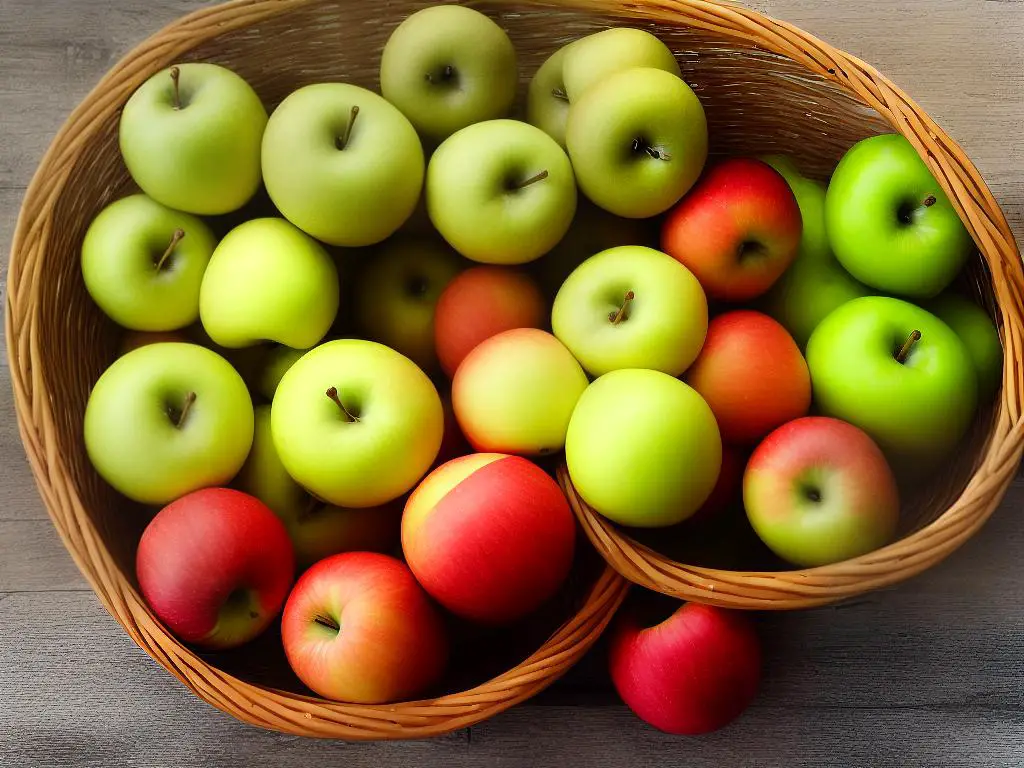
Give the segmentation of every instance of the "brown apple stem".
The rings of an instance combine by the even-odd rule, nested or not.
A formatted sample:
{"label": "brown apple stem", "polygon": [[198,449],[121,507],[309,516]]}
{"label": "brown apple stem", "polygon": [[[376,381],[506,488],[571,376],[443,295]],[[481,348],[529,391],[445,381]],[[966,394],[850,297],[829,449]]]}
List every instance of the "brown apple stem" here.
{"label": "brown apple stem", "polygon": [[544,170],[517,184],[512,187],[513,190],[518,190],[522,189],[547,178],[549,174],[547,170]]}
{"label": "brown apple stem", "polygon": [[922,206],[926,208],[933,206],[937,202],[937,198],[933,195],[928,195],[922,202]]}
{"label": "brown apple stem", "polygon": [[173,106],[175,110],[181,110],[180,87],[180,67],[175,66],[170,69],[170,74],[173,84],[174,99]]}
{"label": "brown apple stem", "polygon": [[360,110],[358,106],[352,106],[350,114],[350,119],[346,127],[344,134],[337,140],[336,145],[339,150],[344,150],[348,145],[353,127]]}
{"label": "brown apple stem", "polygon": [[551,92],[552,96],[557,99],[562,100],[568,102],[569,98],[566,92],[561,88],[554,88]]}
{"label": "brown apple stem", "polygon": [[186,396],[180,413],[175,423],[175,427],[180,429],[183,425],[192,406],[196,400],[197,396],[195,392],[189,392]]}
{"label": "brown apple stem", "polygon": [[341,400],[338,391],[336,387],[330,387],[326,392],[327,397],[331,399],[338,407],[344,416],[347,423],[357,422],[358,420],[345,406]]}
{"label": "brown apple stem", "polygon": [[181,229],[177,229],[172,235],[170,242],[165,251],[159,260],[156,266],[156,271],[159,272],[163,269],[167,261],[178,244],[185,236],[186,233]]}
{"label": "brown apple stem", "polygon": [[918,330],[913,330],[896,355],[895,360],[903,365],[914,344],[921,339],[921,332]]}
{"label": "brown apple stem", "polygon": [[314,618],[315,623],[336,632],[340,631],[340,624],[330,617],[318,614]]}
{"label": "brown apple stem", "polygon": [[666,161],[670,160],[670,155],[662,149],[649,146],[645,148],[645,150],[649,156],[655,159]]}
{"label": "brown apple stem", "polygon": [[631,302],[635,299],[635,293],[631,290],[625,294],[623,303],[622,303],[617,311],[610,313],[609,320],[613,325],[617,325],[622,322],[625,318],[626,313]]}

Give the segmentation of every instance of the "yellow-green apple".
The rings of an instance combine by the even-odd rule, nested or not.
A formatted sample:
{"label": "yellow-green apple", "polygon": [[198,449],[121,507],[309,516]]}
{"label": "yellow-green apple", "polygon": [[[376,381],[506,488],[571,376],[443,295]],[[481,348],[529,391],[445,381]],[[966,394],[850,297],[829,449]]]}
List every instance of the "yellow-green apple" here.
{"label": "yellow-green apple", "polygon": [[453,460],[433,471],[409,497],[402,520],[402,544],[405,558],[416,577],[431,596],[455,614],[472,621],[492,625],[508,624],[534,611],[555,594],[568,575],[573,559],[575,531],[574,517],[561,490],[548,474],[525,458],[496,454],[474,454]]}
{"label": "yellow-green apple", "polygon": [[282,642],[290,666],[303,683],[319,695],[335,700],[366,704],[379,704],[408,699],[422,694],[441,678],[448,658],[448,641],[440,616],[405,564],[383,554],[354,552],[336,555],[318,562],[298,579],[285,606],[282,621]]}
{"label": "yellow-green apple", "polygon": [[1000,389],[1003,369],[1003,349],[999,333],[989,314],[980,306],[967,298],[948,291],[925,304],[925,308],[947,324],[958,336],[964,344],[977,374],[979,403],[990,401]]}
{"label": "yellow-green apple", "polygon": [[261,144],[268,119],[267,113],[259,97],[246,81],[230,70],[214,64],[196,62],[176,65],[153,75],[129,99],[122,111],[119,127],[119,143],[122,156],[133,179],[148,196],[169,208],[201,215],[219,215],[238,210],[256,194],[261,182]]}
{"label": "yellow-green apple", "polygon": [[433,154],[427,169],[426,196],[429,216],[437,231],[462,255],[475,261],[492,264],[522,264],[542,256],[560,241],[570,226],[576,207],[577,194],[572,164],[560,146],[541,130],[527,123],[504,119],[474,124],[453,134]]}
{"label": "yellow-green apple", "polygon": [[621,71],[639,68],[654,68],[681,78],[679,65],[673,54],[663,42],[649,32],[635,28],[624,27],[603,30],[575,41],[568,47],[563,63],[563,77],[566,95],[571,105],[575,103],[592,87]]}
{"label": "yellow-green apple", "polygon": [[205,270],[216,245],[213,233],[200,218],[165,207],[146,196],[139,194],[120,199],[103,209],[89,226],[82,244],[81,265],[86,287],[90,295],[104,313],[122,327],[139,331],[173,331],[194,323],[199,318],[199,292]]}
{"label": "yellow-green apple", "polygon": [[120,357],[138,348],[152,344],[176,342],[181,343],[192,343],[192,340],[181,331],[154,332],[140,331],[128,331],[122,336],[118,351]]}
{"label": "yellow-green apple", "polygon": [[543,455],[560,451],[565,443],[566,431],[576,403],[588,384],[586,375],[569,350],[551,334],[537,329],[521,328],[503,332],[484,341],[472,350],[457,369],[452,386],[452,401],[459,425],[472,446],[479,451],[533,455]]}
{"label": "yellow-green apple", "polygon": [[685,603],[660,624],[645,627],[636,613],[629,611],[621,614],[611,636],[609,650],[609,670],[616,690],[630,709],[645,722],[667,733],[686,735],[704,734],[724,727],[743,713],[756,696],[761,676],[761,647],[751,620],[740,612],[694,603]]}
{"label": "yellow-green apple", "polygon": [[463,267],[464,261],[440,239],[395,237],[383,244],[367,263],[357,281],[355,304],[357,325],[367,338],[384,344],[407,356],[426,371],[434,370],[439,365],[434,340],[435,307],[442,292]]}
{"label": "yellow-green apple", "polygon": [[956,211],[927,166],[907,139],[897,134],[887,134],[863,139],[847,151],[834,172],[827,191],[825,210],[827,234],[836,257],[853,276],[867,285],[886,293],[916,298],[932,298],[950,284],[974,249],[971,237]]}
{"label": "yellow-green apple", "polygon": [[294,574],[293,548],[282,523],[261,501],[234,489],[207,488],[183,496],[162,509],[145,528],[136,552],[136,572],[142,595],[159,619],[182,641],[204,648],[222,650],[239,646],[259,635],[276,619],[286,599]]}
{"label": "yellow-green apple", "polygon": [[797,256],[802,230],[801,212],[793,192],[780,173],[762,160],[740,157],[727,159],[712,166],[690,192],[666,217],[662,233],[662,249],[693,271],[711,298],[733,302],[745,301],[762,295],[781,277]]}
{"label": "yellow-green apple", "polygon": [[253,405],[244,381],[226,360],[213,352],[197,345],[180,343],[157,343],[138,348],[117,359],[100,377],[91,391],[84,415],[84,444],[93,466],[110,485],[129,498],[145,504],[162,505],[197,489],[227,483],[242,467],[253,440]]}
{"label": "yellow-green apple", "polygon": [[255,390],[269,401],[273,400],[278,385],[286,372],[309,350],[297,349],[282,345],[276,345],[268,351],[263,360],[263,364],[256,382]]}
{"label": "yellow-green apple", "polygon": [[825,227],[825,186],[817,181],[803,176],[791,158],[777,155],[762,158],[782,175],[790,186],[799,206],[802,222],[802,233],[796,259],[764,297],[763,306],[765,311],[788,330],[802,350],[805,346],[811,333],[820,321],[832,311],[848,301],[869,294],[868,289],[846,272],[833,255]]}
{"label": "yellow-green apple", "polygon": [[564,148],[565,144],[565,133],[569,110],[569,99],[565,89],[563,69],[566,52],[572,43],[559,49],[546,59],[530,81],[527,96],[527,121],[543,130]]}
{"label": "yellow-green apple", "polygon": [[794,340],[780,324],[765,314],[748,310],[735,310],[716,317],[710,322],[704,347],[686,376],[687,382],[702,395],[714,413],[724,441],[731,444],[753,445],[783,423],[807,414],[811,403],[811,382],[807,364]]}
{"label": "yellow-green apple", "polygon": [[936,316],[908,302],[888,297],[865,297],[848,302],[826,317],[813,333],[806,349],[817,409],[823,415],[836,417],[861,428],[878,443],[897,470],[912,469],[917,473],[949,454],[970,427],[977,401],[977,377],[967,349],[954,332]]}
{"label": "yellow-green apple", "polygon": [[557,294],[552,311],[552,330],[591,375],[598,376],[621,368],[644,368],[661,371],[674,376],[682,374],[695,360],[703,345],[708,325],[708,308],[704,291],[694,275],[677,261],[662,252],[642,246],[619,246],[594,255],[573,271]]}
{"label": "yellow-green apple", "polygon": [[506,116],[512,107],[518,81],[515,49],[504,30],[488,17],[473,9],[456,5],[440,5],[422,9],[406,18],[392,33],[382,53],[380,74],[381,94],[403,112],[424,138],[439,143],[453,133],[471,124]]}
{"label": "yellow-green apple", "polygon": [[588,89],[571,105],[566,128],[566,143],[580,189],[596,205],[616,215],[631,218],[649,218],[670,209],[697,181],[707,157],[708,141],[706,116],[699,100],[690,87],[674,74],[650,67],[628,69],[614,74]]}
{"label": "yellow-green apple", "polygon": [[263,142],[262,157],[265,186],[274,204],[287,219],[312,236],[330,245],[355,247],[377,244],[393,234],[412,215],[422,190],[425,163],[423,149],[414,127],[402,113],[379,95],[353,84],[325,83],[303,87],[289,95],[271,115]]}
{"label": "yellow-green apple", "polygon": [[362,508],[382,505],[406,493],[424,476],[436,458],[442,439],[444,418],[440,397],[432,382],[411,360],[383,345],[371,341],[345,339],[327,342],[307,353],[290,368],[279,383],[272,405],[271,427],[276,450],[288,474],[317,498],[339,506]]}
{"label": "yellow-green apple", "polygon": [[693,515],[709,497],[719,474],[723,444],[712,411],[702,397],[690,386],[660,371],[624,369],[608,373],[594,381],[580,398],[570,422],[565,447],[567,467],[577,491],[585,501],[599,513],[616,522],[633,527],[660,527],[677,524]]}
{"label": "yellow-green apple", "polygon": [[285,220],[276,217],[250,220],[229,232],[216,248],[204,276],[199,299],[200,315],[204,330],[216,344],[229,348],[247,347],[265,340],[300,349],[307,349],[318,343],[331,327],[339,308],[339,289],[338,274],[330,257],[319,243]]}
{"label": "yellow-green apple", "polygon": [[437,302],[433,326],[436,353],[442,368],[448,376],[452,377],[464,358],[483,341],[502,332],[519,328],[541,328],[547,324],[547,312],[543,296],[533,280],[526,274],[513,268],[494,266],[480,266],[469,269],[453,279],[444,290]]}
{"label": "yellow-green apple", "polygon": [[880,448],[861,429],[838,419],[823,417],[803,417],[777,428],[755,449],[747,465],[743,480],[743,502],[751,525],[767,546],[783,559],[798,566],[815,567],[850,559],[873,551],[889,543],[896,533],[900,508],[897,482]]}

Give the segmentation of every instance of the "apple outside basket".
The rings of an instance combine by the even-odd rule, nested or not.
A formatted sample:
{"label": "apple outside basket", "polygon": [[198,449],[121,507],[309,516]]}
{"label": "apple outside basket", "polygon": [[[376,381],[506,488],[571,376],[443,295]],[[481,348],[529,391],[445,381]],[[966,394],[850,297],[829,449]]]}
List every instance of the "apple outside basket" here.
{"label": "apple outside basket", "polygon": [[[64,543],[106,607],[141,647],[205,701],[246,722],[292,734],[358,740],[422,738],[472,725],[528,698],[565,673],[596,641],[625,595],[626,581],[603,563],[576,568],[557,618],[514,667],[465,689],[421,701],[375,706],[330,702],[300,691],[293,680],[279,685],[284,658],[267,660],[256,651],[223,658],[197,654],[174,639],[141,600],[134,577],[133,555],[147,516],[104,485],[87,460],[82,437],[83,413],[90,388],[115,355],[117,332],[88,298],[79,269],[79,247],[89,222],[106,204],[133,189],[117,148],[118,113],[132,92],[151,75],[176,61],[205,60],[231,67],[253,84],[271,110],[289,91],[311,82],[344,80],[375,88],[381,48],[394,26],[427,2],[349,0],[240,0],[193,13],[142,43],[114,68],[68,119],[44,158],[25,198],[11,253],[6,321],[9,358],[20,430],[43,500]],[[973,534],[998,504],[1019,463],[1022,450],[1022,343],[1024,275],[1009,226],[978,173],[957,146],[908,98],[868,66],[787,25],[733,5],[697,0],[551,0],[533,3],[496,1],[470,4],[499,18],[517,47],[524,84],[548,54],[573,39],[611,25],[643,26],[656,32],[677,53],[684,74],[707,108],[714,153],[789,151],[802,158],[805,170],[823,178],[848,146],[864,136],[896,128],[915,145],[970,228],[981,253],[974,281],[1000,323],[1005,349],[1004,385],[997,406],[978,419],[976,440],[932,497],[917,503],[904,539],[876,553],[827,568],[777,573],[730,572],[679,565],[639,545],[580,503],[563,468],[559,475],[586,535],[606,561],[633,582],[685,598],[743,608],[790,608],[825,603],[897,581],[933,565]]]}

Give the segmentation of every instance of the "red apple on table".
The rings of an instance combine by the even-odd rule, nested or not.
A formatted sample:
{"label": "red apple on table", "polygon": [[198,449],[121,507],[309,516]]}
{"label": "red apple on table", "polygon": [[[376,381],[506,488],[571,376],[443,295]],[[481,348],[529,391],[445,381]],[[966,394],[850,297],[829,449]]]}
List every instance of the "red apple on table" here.
{"label": "red apple on table", "polygon": [[282,619],[282,639],[287,659],[294,672],[310,689],[329,699],[368,704],[392,702],[412,698],[424,692],[440,678],[447,660],[448,642],[440,615],[406,566],[395,558],[376,553],[354,552],[335,555],[319,562],[301,576],[288,599]]}
{"label": "red apple on table", "polygon": [[795,260],[800,242],[803,223],[796,198],[784,178],[768,164],[752,158],[731,158],[723,161],[707,170],[697,184],[667,215],[662,230],[662,250],[679,260],[695,274],[710,297],[729,302],[746,301],[765,293]]}
{"label": "red apple on table", "polygon": [[761,652],[758,638],[748,617],[742,613],[695,603],[686,603],[659,625],[643,627],[635,613],[621,613],[610,640],[609,661],[612,680],[623,701],[642,719],[659,730],[674,734],[697,735],[720,729],[742,714],[756,695],[761,675]]}
{"label": "red apple on table", "polygon": [[239,491],[222,488],[210,488],[193,492],[164,507],[147,526],[140,540],[136,558],[136,572],[143,597],[163,623],[182,641],[210,649],[226,649],[242,645],[258,635],[278,616],[294,577],[293,549],[284,525],[261,501]]}

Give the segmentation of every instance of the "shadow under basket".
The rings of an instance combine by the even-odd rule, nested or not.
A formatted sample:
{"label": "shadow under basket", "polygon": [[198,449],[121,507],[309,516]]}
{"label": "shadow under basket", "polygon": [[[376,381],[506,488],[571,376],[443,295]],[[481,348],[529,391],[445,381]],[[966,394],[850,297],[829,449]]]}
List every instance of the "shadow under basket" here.
{"label": "shadow under basket", "polygon": [[[322,81],[347,81],[376,89],[380,52],[395,25],[428,2],[353,0],[242,0],[195,12],[145,41],[115,66],[72,114],[44,157],[24,201],[11,255],[6,322],[8,352],[21,435],[46,508],[70,553],[109,611],[141,647],[204,700],[246,722],[292,734],[353,740],[423,738],[475,724],[531,696],[566,672],[596,641],[625,595],[626,582],[583,546],[562,600],[526,635],[533,648],[506,648],[476,670],[482,677],[454,675],[434,699],[378,706],[341,704],[311,696],[288,674],[272,637],[238,655],[200,656],[174,639],[141,601],[134,578],[134,551],[147,516],[103,484],[88,462],[82,439],[83,412],[91,387],[116,355],[117,331],[88,298],[80,272],[79,249],[88,224],[104,206],[133,189],[117,148],[119,109],[149,76],[175,62],[201,60],[228,66],[252,83],[270,110],[295,88]],[[640,26],[656,33],[676,52],[684,75],[706,106],[713,154],[784,152],[800,157],[805,172],[824,178],[850,144],[867,135],[895,129],[911,139],[967,223],[981,252],[978,286],[1002,328],[1005,352],[1004,386],[976,449],[961,458],[958,485],[933,504],[899,543],[866,557],[820,570],[779,573],[717,571],[662,562],[586,511],[562,475],[584,531],[604,558],[633,581],[689,599],[747,608],[787,608],[824,603],[900,580],[933,564],[969,537],[998,504],[1021,458],[1022,270],[1008,224],[977,172],[960,150],[921,110],[874,70],[792,27],[732,5],[686,0],[624,2],[571,0],[535,2],[468,2],[497,19],[516,44],[523,87],[545,58],[568,41],[612,25]],[[478,643],[503,643],[494,635],[481,635]],[[499,658],[507,671],[490,669]]]}

